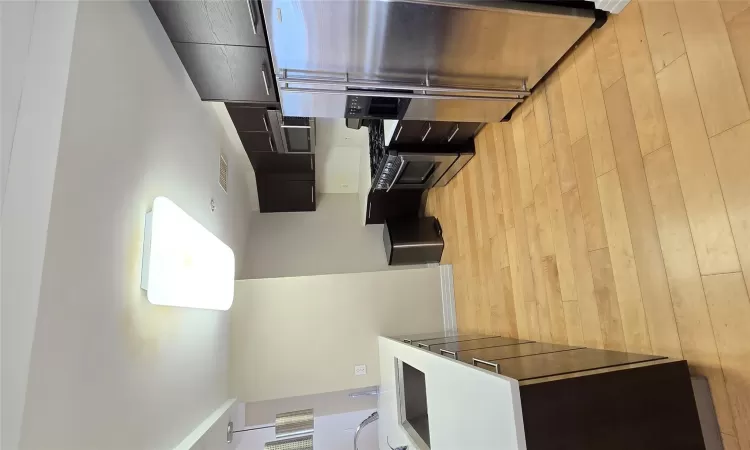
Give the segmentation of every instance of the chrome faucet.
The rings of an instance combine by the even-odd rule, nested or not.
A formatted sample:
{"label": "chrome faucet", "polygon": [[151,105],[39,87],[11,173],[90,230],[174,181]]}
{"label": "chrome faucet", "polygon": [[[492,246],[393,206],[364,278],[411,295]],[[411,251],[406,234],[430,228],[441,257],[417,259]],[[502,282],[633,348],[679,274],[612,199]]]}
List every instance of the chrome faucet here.
{"label": "chrome faucet", "polygon": [[364,419],[356,429],[354,437],[354,450],[359,450],[357,444],[359,434],[362,429],[366,426],[379,418],[379,413],[376,411],[371,414],[371,415]]}
{"label": "chrome faucet", "polygon": [[[379,415],[377,411],[374,412],[364,420],[361,423],[356,429],[354,437],[354,450],[359,450],[357,444],[359,434],[362,429],[366,426],[375,421],[379,419]],[[393,450],[408,450],[408,446],[392,447],[388,441],[388,446]]]}

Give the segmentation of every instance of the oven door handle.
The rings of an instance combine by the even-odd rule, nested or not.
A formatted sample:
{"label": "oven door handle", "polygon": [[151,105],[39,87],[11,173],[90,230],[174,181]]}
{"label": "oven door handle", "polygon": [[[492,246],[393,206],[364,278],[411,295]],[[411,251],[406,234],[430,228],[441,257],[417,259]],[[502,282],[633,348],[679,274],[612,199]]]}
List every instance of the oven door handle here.
{"label": "oven door handle", "polygon": [[405,168],[406,164],[404,159],[403,156],[399,156],[400,161],[400,165],[398,170],[392,181],[388,187],[386,191],[387,192],[389,192],[397,182],[400,176]]}

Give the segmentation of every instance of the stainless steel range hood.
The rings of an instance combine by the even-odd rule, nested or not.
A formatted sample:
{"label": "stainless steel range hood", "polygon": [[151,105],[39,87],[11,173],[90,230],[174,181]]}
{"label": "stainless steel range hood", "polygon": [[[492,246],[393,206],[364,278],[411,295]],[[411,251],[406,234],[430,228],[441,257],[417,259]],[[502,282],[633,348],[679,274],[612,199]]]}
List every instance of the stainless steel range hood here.
{"label": "stainless steel range hood", "polygon": [[411,119],[491,122],[500,120],[514,105],[523,100],[534,86],[594,22],[594,11],[549,5],[505,1],[373,0],[263,0],[263,7],[284,115],[324,117],[353,117],[358,114],[352,96],[362,99],[395,97],[409,101],[397,118]]}

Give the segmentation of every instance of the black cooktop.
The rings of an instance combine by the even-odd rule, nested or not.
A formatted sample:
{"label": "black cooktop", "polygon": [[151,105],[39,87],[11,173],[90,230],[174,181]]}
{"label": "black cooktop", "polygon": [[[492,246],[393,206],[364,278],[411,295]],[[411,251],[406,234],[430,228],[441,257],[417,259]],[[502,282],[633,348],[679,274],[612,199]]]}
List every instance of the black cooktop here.
{"label": "black cooktop", "polygon": [[381,120],[370,120],[369,127],[369,143],[370,165],[371,177],[374,177],[379,167],[380,163],[385,156],[386,150],[384,135],[384,122]]}

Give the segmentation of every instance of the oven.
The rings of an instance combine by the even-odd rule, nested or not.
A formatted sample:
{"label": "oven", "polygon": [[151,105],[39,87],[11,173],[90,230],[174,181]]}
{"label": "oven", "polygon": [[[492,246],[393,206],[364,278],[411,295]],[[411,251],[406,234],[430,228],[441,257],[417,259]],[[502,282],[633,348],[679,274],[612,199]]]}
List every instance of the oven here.
{"label": "oven", "polygon": [[462,144],[441,144],[436,152],[436,146],[431,144],[395,144],[385,145],[383,121],[372,121],[370,127],[369,139],[370,151],[370,165],[372,176],[372,191],[390,191],[394,189],[415,189],[422,190],[446,185],[453,177],[474,156],[473,142],[469,141]]}
{"label": "oven", "polygon": [[373,189],[389,191],[393,189],[427,189],[437,186],[441,179],[458,159],[460,155],[453,153],[420,153],[400,152],[396,150],[389,150],[383,159],[373,181]]}
{"label": "oven", "polygon": [[276,146],[277,151],[280,153],[301,154],[310,154],[314,153],[315,145],[315,125],[314,118],[302,117],[295,117],[283,116],[280,110],[269,110],[267,113],[270,127]]}

